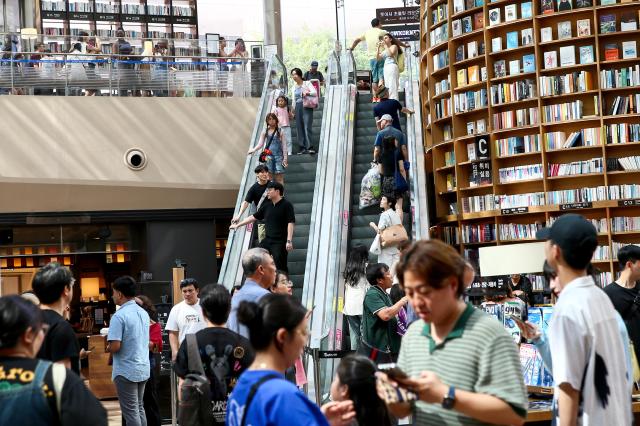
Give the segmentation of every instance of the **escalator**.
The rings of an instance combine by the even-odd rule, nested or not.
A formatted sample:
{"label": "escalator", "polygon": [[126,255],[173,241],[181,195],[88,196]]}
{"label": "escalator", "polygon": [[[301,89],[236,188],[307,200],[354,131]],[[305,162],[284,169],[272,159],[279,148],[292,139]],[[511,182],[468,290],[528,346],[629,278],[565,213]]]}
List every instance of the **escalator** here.
{"label": "escalator", "polygon": [[[369,225],[370,222],[378,223],[381,211],[379,205],[371,206],[363,209],[359,209],[359,201],[362,179],[371,167],[371,162],[373,158],[373,150],[377,129],[373,113],[373,108],[376,104],[371,103],[371,95],[367,94],[358,94],[356,109],[354,148],[351,190],[351,219],[349,237],[349,250],[359,244],[370,247],[376,234]],[[411,221],[409,213],[410,200],[405,197],[403,209],[404,213],[403,223],[408,234],[411,235]],[[403,132],[406,128],[406,116],[401,113],[400,119]],[[400,92],[400,102],[404,104],[404,92]],[[370,262],[374,262],[377,256],[370,254]]]}
{"label": "escalator", "polygon": [[[317,165],[317,155],[289,155],[289,164],[285,174],[285,196],[294,206],[296,221],[293,242],[293,251],[289,253],[288,260],[289,276],[294,285],[294,295],[300,299],[302,291],[307,253],[312,206],[315,185]],[[319,150],[324,101],[321,97],[318,108],[314,112],[312,130],[312,146]],[[292,130],[293,148],[295,154],[298,144],[295,130]]]}

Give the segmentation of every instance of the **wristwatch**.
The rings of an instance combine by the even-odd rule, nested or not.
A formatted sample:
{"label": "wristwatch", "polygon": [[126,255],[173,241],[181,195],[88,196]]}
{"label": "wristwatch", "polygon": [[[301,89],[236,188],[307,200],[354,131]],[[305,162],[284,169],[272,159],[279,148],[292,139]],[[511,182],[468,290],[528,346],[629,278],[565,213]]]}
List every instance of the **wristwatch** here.
{"label": "wristwatch", "polygon": [[454,386],[450,386],[447,394],[445,394],[442,402],[442,406],[443,408],[448,410],[452,409],[455,403],[455,390]]}
{"label": "wristwatch", "polygon": [[291,240],[287,240],[288,245],[289,244],[293,242]]}

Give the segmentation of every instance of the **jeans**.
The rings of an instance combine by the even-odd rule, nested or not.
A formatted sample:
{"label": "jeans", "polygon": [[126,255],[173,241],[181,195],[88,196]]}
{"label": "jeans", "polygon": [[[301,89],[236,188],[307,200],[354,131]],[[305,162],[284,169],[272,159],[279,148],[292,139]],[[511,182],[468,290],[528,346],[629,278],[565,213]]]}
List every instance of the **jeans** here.
{"label": "jeans", "polygon": [[295,116],[298,142],[300,149],[309,149],[311,145],[313,115],[313,109],[303,107],[303,102],[296,102],[295,112]]}
{"label": "jeans", "polygon": [[361,320],[362,316],[358,315],[357,316],[345,315],[348,323],[349,328],[350,340],[350,348],[352,351],[356,351],[359,345],[361,334]]}
{"label": "jeans", "polygon": [[113,379],[116,389],[122,414],[126,422],[127,426],[147,426],[146,416],[144,408],[144,392],[146,381],[140,382],[133,382],[119,375]]}

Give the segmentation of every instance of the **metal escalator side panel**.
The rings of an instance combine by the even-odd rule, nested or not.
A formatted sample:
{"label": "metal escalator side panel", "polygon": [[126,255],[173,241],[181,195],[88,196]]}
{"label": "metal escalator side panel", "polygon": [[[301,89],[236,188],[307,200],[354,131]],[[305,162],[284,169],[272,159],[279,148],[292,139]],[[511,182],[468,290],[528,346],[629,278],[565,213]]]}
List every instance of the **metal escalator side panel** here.
{"label": "metal escalator side panel", "polygon": [[[265,76],[265,80],[249,147],[255,146],[259,140],[267,113],[269,113],[276,97],[283,89],[286,94],[288,77],[283,63],[275,54],[269,61]],[[241,282],[243,273],[241,265],[242,254],[249,248],[250,244],[252,227],[237,229],[229,233],[222,264],[218,277],[218,282],[224,285],[228,289]],[[238,215],[246,193],[255,180],[253,171],[258,163],[258,158],[255,154],[246,158],[239,190],[234,211],[234,216]],[[271,74],[274,70],[279,81],[275,84]],[[252,214],[251,209],[247,214]]]}

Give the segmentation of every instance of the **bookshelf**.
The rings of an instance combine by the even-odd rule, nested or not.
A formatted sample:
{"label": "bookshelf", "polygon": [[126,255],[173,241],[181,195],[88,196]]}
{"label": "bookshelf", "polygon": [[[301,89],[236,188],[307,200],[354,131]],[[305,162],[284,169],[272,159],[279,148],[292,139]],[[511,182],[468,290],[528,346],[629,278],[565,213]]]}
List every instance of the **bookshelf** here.
{"label": "bookshelf", "polygon": [[421,73],[425,138],[434,177],[433,211],[436,235],[468,256],[481,245],[512,244],[535,240],[535,230],[550,223],[564,212],[578,212],[594,222],[599,232],[599,247],[593,262],[605,274],[604,279],[614,279],[618,269],[616,255],[619,244],[640,243],[640,35],[640,2],[631,0],[562,0],[562,11],[558,0],[442,0],[434,2],[427,0],[421,3]]}
{"label": "bookshelf", "polygon": [[115,33],[118,28],[122,27],[136,54],[143,53],[143,39],[177,39],[172,47],[176,55],[191,51],[198,39],[197,10],[197,0],[49,0],[40,2],[40,31],[43,35],[43,41],[53,53],[69,51],[71,39],[77,38],[83,31],[98,38],[102,47],[103,53],[111,53],[111,45],[116,41]]}

